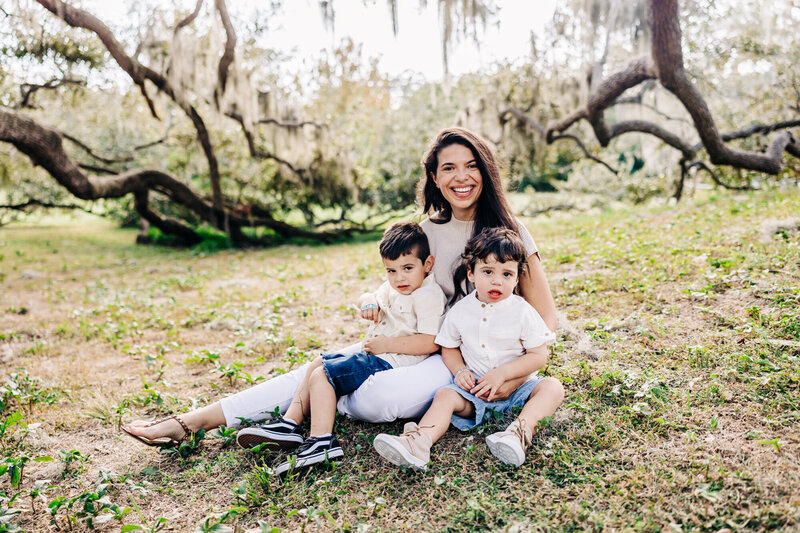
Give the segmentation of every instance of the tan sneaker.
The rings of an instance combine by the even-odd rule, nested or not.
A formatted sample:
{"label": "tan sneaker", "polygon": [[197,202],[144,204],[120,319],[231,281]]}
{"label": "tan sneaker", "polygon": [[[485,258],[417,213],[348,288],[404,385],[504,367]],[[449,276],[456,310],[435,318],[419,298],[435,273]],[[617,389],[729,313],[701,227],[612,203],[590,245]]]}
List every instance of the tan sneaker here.
{"label": "tan sneaker", "polygon": [[526,427],[525,421],[517,419],[508,426],[504,431],[495,433],[486,437],[486,442],[489,448],[490,452],[504,463],[513,465],[517,467],[521,466],[525,460],[525,450],[531,442],[532,436],[532,431]]}
{"label": "tan sneaker", "polygon": [[413,422],[407,422],[404,427],[404,433],[399,436],[393,436],[386,434],[380,434],[375,437],[373,445],[377,453],[394,465],[409,467],[420,470],[427,470],[427,464],[430,460],[430,451],[432,444],[431,438]]}

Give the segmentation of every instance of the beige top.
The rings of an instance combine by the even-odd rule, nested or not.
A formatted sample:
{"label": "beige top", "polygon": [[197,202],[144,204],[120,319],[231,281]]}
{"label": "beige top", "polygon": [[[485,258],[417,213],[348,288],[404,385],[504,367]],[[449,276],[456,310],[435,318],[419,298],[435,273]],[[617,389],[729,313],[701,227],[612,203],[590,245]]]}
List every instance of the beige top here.
{"label": "beige top", "polygon": [[[435,275],[438,282],[448,300],[454,295],[453,274],[460,261],[466,245],[472,235],[474,221],[461,221],[452,216],[449,222],[439,224],[432,222],[429,218],[422,221],[420,225],[428,238],[431,253],[435,259],[432,271]],[[518,227],[517,231],[526,248],[528,256],[539,252],[530,233],[521,221],[517,219]],[[474,288],[470,282],[464,293],[468,294]]]}
{"label": "beige top", "polygon": [[[430,273],[425,279],[420,287],[408,295],[403,295],[392,288],[388,281],[383,283],[374,294],[380,310],[377,323],[372,323],[364,339],[381,335],[389,337],[399,337],[421,333],[435,336],[439,331],[445,311],[446,297],[437,283],[434,274]],[[375,354],[395,367],[409,366],[423,361],[428,355],[417,356],[405,354]]]}

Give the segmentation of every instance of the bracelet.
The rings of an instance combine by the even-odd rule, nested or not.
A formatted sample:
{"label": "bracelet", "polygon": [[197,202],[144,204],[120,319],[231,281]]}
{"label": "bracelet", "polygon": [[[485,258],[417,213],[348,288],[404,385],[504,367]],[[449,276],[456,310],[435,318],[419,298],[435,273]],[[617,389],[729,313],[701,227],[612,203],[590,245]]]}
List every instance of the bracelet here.
{"label": "bracelet", "polygon": [[371,309],[378,309],[378,305],[373,303],[368,303],[370,304],[366,304],[360,308],[362,309],[360,310],[365,311]]}
{"label": "bracelet", "polygon": [[467,371],[472,372],[472,370],[466,367],[461,369],[454,375],[454,381],[456,380],[461,373]]}

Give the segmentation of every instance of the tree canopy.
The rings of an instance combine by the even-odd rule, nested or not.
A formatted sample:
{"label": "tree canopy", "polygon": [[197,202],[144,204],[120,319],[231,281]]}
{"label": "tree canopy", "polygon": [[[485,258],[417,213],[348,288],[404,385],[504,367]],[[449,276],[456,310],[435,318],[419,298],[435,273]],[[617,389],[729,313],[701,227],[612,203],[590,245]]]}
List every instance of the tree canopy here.
{"label": "tree canopy", "polygon": [[[173,11],[158,5],[132,9],[129,22],[100,20],[91,11],[60,0],[12,1],[0,13],[5,20],[0,57],[0,139],[16,149],[0,153],[0,172],[6,208],[26,209],[36,205],[71,205],[103,212],[129,222],[141,220],[186,244],[200,241],[203,226],[223,232],[238,245],[264,243],[291,236],[326,240],[377,226],[389,212],[413,206],[419,159],[429,135],[453,122],[475,129],[495,144],[509,165],[512,187],[539,189],[620,190],[635,200],[669,192],[680,199],[686,178],[702,170],[716,185],[747,189],[756,175],[797,176],[798,144],[791,130],[800,124],[800,77],[791,35],[800,13],[790,1],[764,7],[726,3],[577,0],[560,5],[542,35],[533,35],[529,59],[454,78],[442,84],[405,76],[388,76],[359,44],[347,39],[308,72],[287,76],[286,58],[260,45],[259,36],[280,18],[278,5],[267,8],[198,0],[190,11]],[[480,39],[480,29],[499,8],[491,2],[439,1],[444,59],[455,34]],[[397,3],[387,3],[397,30]],[[33,170],[20,153],[45,172]],[[756,13],[762,24],[748,23]]]}

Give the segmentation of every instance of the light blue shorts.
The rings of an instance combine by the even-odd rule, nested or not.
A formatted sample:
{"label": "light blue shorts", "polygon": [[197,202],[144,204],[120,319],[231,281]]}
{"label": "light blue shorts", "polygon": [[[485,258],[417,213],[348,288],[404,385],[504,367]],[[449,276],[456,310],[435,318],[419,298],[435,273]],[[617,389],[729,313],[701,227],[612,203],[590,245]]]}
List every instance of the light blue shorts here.
{"label": "light blue shorts", "polygon": [[544,378],[539,378],[530,380],[524,383],[514,391],[508,399],[499,401],[489,402],[479,398],[455,384],[450,384],[442,388],[449,388],[456,391],[468,401],[474,405],[475,412],[473,416],[469,418],[453,415],[451,419],[451,424],[460,430],[465,431],[483,424],[484,420],[492,416],[492,411],[501,413],[505,413],[516,406],[523,406],[529,398],[533,390]]}

